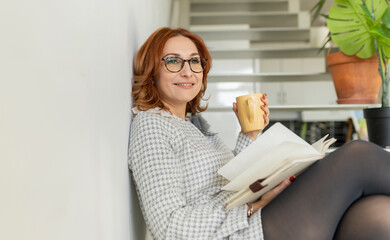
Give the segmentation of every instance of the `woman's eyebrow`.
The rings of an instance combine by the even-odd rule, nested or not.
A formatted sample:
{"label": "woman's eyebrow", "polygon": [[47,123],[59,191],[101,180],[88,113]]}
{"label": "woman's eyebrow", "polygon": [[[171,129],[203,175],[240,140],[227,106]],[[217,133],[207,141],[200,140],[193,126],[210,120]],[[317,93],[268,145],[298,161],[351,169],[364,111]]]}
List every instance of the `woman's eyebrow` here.
{"label": "woman's eyebrow", "polygon": [[168,53],[163,56],[173,55],[176,56],[180,56],[180,54],[174,53]]}
{"label": "woman's eyebrow", "polygon": [[[180,57],[181,55],[177,53],[168,53],[163,56],[166,56],[171,55],[175,56]],[[191,56],[199,56],[199,53],[193,53],[191,54],[189,55]]]}

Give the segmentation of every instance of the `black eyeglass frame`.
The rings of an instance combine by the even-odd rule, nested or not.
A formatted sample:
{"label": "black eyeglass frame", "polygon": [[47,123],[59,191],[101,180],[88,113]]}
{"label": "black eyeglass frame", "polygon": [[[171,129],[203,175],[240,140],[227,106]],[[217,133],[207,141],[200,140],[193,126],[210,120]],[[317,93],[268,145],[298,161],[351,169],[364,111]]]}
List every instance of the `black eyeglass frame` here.
{"label": "black eyeglass frame", "polygon": [[[200,62],[202,69],[201,71],[195,71],[193,70],[191,65],[190,60],[194,59],[195,58],[188,59],[184,59],[174,56],[176,57],[163,57],[162,59],[166,68],[169,72],[175,73],[179,72],[183,69],[185,62],[188,62],[190,68],[192,72],[197,73],[198,73],[202,72],[205,68],[207,64],[208,59],[200,57],[199,57],[201,62]],[[172,71],[168,68],[167,63],[168,58],[178,58],[182,60],[182,63],[180,69],[177,71]]]}

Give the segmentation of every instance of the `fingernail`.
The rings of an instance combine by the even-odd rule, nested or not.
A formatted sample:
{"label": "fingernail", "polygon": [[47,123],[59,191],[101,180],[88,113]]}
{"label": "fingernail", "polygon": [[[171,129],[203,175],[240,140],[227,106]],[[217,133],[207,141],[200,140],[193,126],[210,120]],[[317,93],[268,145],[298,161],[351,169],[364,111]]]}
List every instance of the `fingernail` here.
{"label": "fingernail", "polygon": [[296,177],[295,176],[291,176],[289,179],[290,182],[292,182],[296,180]]}

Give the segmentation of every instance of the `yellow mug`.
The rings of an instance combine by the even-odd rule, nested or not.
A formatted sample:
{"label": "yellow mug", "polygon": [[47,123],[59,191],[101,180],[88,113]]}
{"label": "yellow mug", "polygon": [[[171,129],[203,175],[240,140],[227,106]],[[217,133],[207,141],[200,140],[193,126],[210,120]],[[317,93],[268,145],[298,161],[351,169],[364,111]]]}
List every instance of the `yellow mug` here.
{"label": "yellow mug", "polygon": [[239,121],[243,132],[247,132],[264,129],[264,112],[260,106],[265,104],[260,100],[264,94],[256,93],[254,94],[245,95],[237,97],[236,98],[238,110]]}

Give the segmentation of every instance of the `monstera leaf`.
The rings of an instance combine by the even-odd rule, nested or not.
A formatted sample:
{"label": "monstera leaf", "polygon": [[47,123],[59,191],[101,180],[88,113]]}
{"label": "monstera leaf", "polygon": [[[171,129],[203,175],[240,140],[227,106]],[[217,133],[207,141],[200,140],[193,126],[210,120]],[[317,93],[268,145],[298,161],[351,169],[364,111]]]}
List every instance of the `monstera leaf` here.
{"label": "monstera leaf", "polygon": [[390,57],[390,30],[383,22],[382,18],[385,18],[385,22],[390,23],[386,18],[390,19],[389,15],[390,11],[386,0],[335,0],[336,6],[331,6],[327,22],[333,42],[339,47],[341,51],[348,55],[355,55],[361,58],[368,58],[372,56],[376,53],[374,41],[375,40],[385,48],[384,54]]}
{"label": "monstera leaf", "polygon": [[[382,53],[384,54],[383,58],[390,58],[390,30],[386,28],[381,28],[383,29],[375,29],[371,30],[371,32],[374,37],[377,41],[378,43],[378,47],[381,48]],[[390,8],[388,9],[390,10]],[[390,13],[390,11],[388,12]]]}

